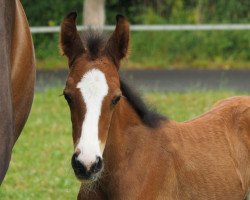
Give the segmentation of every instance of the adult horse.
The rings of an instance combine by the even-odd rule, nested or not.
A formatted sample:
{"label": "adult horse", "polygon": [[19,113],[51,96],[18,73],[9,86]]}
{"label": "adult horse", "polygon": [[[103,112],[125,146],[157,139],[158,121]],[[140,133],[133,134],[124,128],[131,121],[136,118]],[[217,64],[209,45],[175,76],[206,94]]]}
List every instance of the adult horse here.
{"label": "adult horse", "polygon": [[0,56],[0,119],[1,123],[0,128],[0,184],[1,184],[8,168],[11,156],[11,151],[23,128],[29,114],[33,98],[35,79],[35,59],[32,39],[25,13],[19,0],[0,0],[0,43],[1,45]]}
{"label": "adult horse", "polygon": [[103,199],[158,199],[203,200],[208,199],[229,200],[242,200],[246,197],[250,184],[250,97],[244,96],[230,98],[219,102],[207,113],[190,121],[179,123],[168,119],[148,109],[140,98],[120,79],[118,71],[120,66],[120,60],[127,55],[129,40],[129,24],[123,16],[118,15],[116,28],[109,40],[105,40],[102,36],[93,32],[86,33],[82,42],[76,28],[76,13],[71,13],[62,21],[60,43],[63,53],[68,57],[69,73],[63,93],[70,107],[73,133],[74,153],[72,157],[72,164],[76,177],[83,182],[78,196],[78,200]]}

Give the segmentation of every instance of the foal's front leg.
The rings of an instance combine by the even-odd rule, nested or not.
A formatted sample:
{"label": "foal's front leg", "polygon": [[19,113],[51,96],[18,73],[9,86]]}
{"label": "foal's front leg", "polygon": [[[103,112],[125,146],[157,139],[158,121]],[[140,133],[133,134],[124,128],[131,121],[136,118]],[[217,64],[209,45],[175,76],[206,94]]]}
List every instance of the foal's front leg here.
{"label": "foal's front leg", "polygon": [[82,185],[81,185],[78,195],[77,200],[105,200],[107,199],[104,193],[99,189],[88,190]]}

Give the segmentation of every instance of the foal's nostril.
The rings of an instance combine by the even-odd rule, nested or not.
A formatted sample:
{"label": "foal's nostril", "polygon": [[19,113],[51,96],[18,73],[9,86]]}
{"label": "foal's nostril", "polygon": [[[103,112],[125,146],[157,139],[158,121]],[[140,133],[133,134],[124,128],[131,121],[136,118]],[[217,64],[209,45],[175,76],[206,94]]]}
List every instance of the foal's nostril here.
{"label": "foal's nostril", "polygon": [[77,160],[78,155],[76,154],[78,153],[74,153],[71,160],[71,163],[74,170],[82,170],[80,169],[85,168],[79,160]]}
{"label": "foal's nostril", "polygon": [[98,172],[102,169],[102,165],[103,165],[101,157],[97,157],[95,163],[91,166],[91,170],[93,173],[97,173]]}
{"label": "foal's nostril", "polygon": [[80,177],[84,177],[88,178],[89,174],[87,172],[86,167],[76,158],[78,157],[77,153],[74,153],[71,160],[72,168],[73,168],[76,175],[76,176]]}
{"label": "foal's nostril", "polygon": [[83,163],[78,160],[78,156],[77,152],[73,154],[71,161],[72,167],[74,171],[76,176],[80,179],[88,179],[95,174],[96,174],[101,170],[103,165],[101,157],[96,157],[96,161],[92,164],[89,170],[87,168]]}

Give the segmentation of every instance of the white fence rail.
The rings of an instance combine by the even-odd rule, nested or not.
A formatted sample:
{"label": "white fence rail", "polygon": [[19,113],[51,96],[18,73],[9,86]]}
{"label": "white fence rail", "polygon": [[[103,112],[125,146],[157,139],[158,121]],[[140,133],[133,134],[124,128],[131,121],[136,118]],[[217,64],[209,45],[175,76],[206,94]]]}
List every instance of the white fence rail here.
{"label": "white fence rail", "polygon": [[[190,25],[131,25],[130,28],[133,31],[189,31],[208,30],[206,31],[215,30],[250,30],[250,24],[208,24],[192,25],[188,24]],[[54,26],[52,27],[32,27],[30,28],[32,33],[34,34],[43,33],[55,33],[60,31],[60,26]],[[115,26],[105,26],[104,25],[103,30],[109,31],[114,30]],[[81,31],[87,29],[87,27],[85,26],[78,26],[78,30]]]}

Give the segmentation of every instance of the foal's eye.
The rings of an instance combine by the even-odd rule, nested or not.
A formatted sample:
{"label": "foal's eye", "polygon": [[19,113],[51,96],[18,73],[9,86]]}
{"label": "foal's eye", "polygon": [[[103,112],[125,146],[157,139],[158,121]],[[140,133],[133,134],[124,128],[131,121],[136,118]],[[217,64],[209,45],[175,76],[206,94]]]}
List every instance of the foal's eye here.
{"label": "foal's eye", "polygon": [[121,97],[122,96],[117,96],[112,99],[112,104],[115,105],[118,103]]}
{"label": "foal's eye", "polygon": [[68,94],[65,93],[63,94],[66,101],[70,104],[72,101],[72,97]]}

